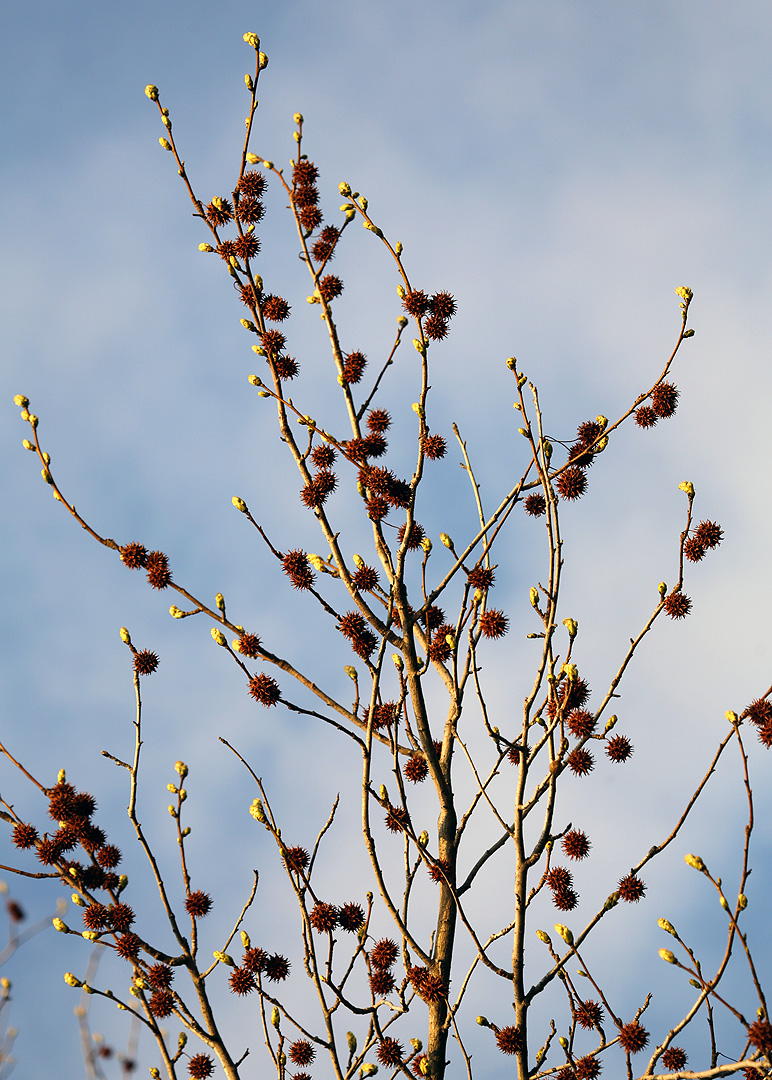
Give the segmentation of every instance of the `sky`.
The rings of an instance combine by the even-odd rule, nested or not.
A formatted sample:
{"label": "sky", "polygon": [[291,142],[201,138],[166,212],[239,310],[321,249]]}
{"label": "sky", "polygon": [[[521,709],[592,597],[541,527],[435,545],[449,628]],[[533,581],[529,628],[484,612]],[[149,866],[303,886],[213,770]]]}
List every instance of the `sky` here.
{"label": "sky", "polygon": [[[243,496],[280,548],[319,549],[273,430],[271,410],[246,383],[257,362],[219,261],[196,250],[204,236],[159,137],[164,132],[143,87],[158,84],[192,181],[204,201],[230,190],[238,165],[252,56],[241,35],[256,31],[271,62],[261,79],[254,152],[276,161],[290,160],[294,112],[304,113],[304,149],[318,165],[326,219],[335,222],[343,179],[368,197],[371,214],[390,238],[404,242],[407,271],[418,287],[453,292],[460,310],[432,368],[432,427],[450,439],[453,420],[466,441],[489,508],[510,485],[522,459],[507,356],[538,385],[549,435],[570,442],[578,422],[601,413],[615,419],[658,377],[679,333],[678,285],[691,285],[693,339],[684,343],[672,375],[682,394],[677,414],[646,433],[627,424],[592,469],[589,492],[564,514],[566,614],[580,621],[581,668],[600,690],[655,603],[658,581],[674,582],[686,500],[678,484],[694,482],[696,516],[722,523],[725,542],[686,576],[694,612],[682,623],[658,623],[624,684],[618,711],[637,749],[623,780],[606,767],[580,811],[599,837],[598,890],[663,837],[726,728],[725,710],[739,711],[772,683],[768,409],[772,395],[770,273],[772,118],[772,12],[764,2],[480,2],[199,3],[59,4],[32,1],[4,15],[0,167],[1,469],[1,737],[44,784],[60,770],[94,794],[130,856],[124,777],[99,753],[130,754],[133,710],[130,660],[118,628],[162,657],[158,674],[144,683],[146,721],[141,807],[166,869],[176,875],[166,792],[177,758],[188,762],[194,870],[228,922],[244,900],[254,864],[265,874],[252,936],[285,930],[270,848],[246,812],[255,792],[215,737],[228,737],[269,783],[286,821],[307,847],[341,785],[339,749],[308,723],[256,709],[201,620],[172,621],[168,603],[77,528],[42,483],[12,397],[28,395],[59,486],[101,534],[166,550],[176,579],[211,601],[217,591],[281,653],[306,657],[310,672],[345,689],[346,655],[289,589],[230,501]],[[735,872],[744,819],[736,762],[720,773],[685,843],[648,878],[650,897],[609,931],[613,966],[656,978],[663,1001],[675,992],[659,970],[656,918],[716,920],[718,908],[681,863],[688,839],[728,881]],[[86,953],[47,931],[9,961],[17,1077],[80,1074],[81,1058],[65,971],[85,969]],[[537,530],[519,520],[500,552],[496,601],[511,618],[511,633],[490,651],[491,700],[501,712],[523,697],[531,669],[529,590],[543,571]],[[347,288],[336,309],[349,344],[377,357],[388,348],[399,312],[395,273],[374,238],[360,230],[335,265]],[[309,397],[336,416],[324,379],[325,346],[281,197],[268,196],[260,269],[272,290],[288,297]],[[468,534],[474,511],[469,490],[458,484],[457,452],[437,465],[438,487],[422,521],[431,536]],[[769,889],[769,758],[748,736],[757,803],[753,888],[760,902]],[[411,430],[410,358],[402,348],[386,391],[398,432]],[[9,881],[33,920],[51,912],[60,893]],[[42,818],[34,793],[2,765],[3,799]],[[137,910],[156,920],[149,879],[131,851]],[[121,1019],[92,1005],[93,1026],[120,1047]],[[354,883],[357,855],[330,870],[332,884]],[[147,1042],[139,1045],[142,1069],[156,1060]],[[246,1015],[225,1001],[234,1027]],[[344,821],[339,842],[357,843]]]}

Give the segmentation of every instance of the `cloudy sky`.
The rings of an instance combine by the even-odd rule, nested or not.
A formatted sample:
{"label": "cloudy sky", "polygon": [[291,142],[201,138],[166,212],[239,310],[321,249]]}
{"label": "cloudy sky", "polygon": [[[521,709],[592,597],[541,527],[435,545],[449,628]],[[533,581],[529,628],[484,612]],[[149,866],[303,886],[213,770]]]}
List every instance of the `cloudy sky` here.
{"label": "cloudy sky", "polygon": [[[588,496],[565,512],[565,611],[580,621],[581,668],[599,691],[654,605],[657,582],[675,580],[686,478],[697,488],[696,514],[723,524],[725,543],[686,578],[694,613],[682,624],[656,625],[617,707],[637,748],[624,781],[601,769],[583,818],[597,829],[600,868],[613,880],[663,836],[725,729],[724,710],[740,709],[772,683],[768,408],[772,396],[770,274],[772,128],[772,13],[764,2],[553,0],[287,3],[43,3],[32,0],[4,15],[0,262],[3,347],[0,441],[2,460],[2,739],[47,784],[64,765],[74,783],[92,790],[128,852],[123,777],[98,752],[131,753],[131,661],[117,634],[121,624],[161,656],[161,669],[147,684],[143,814],[173,876],[174,843],[165,809],[174,760],[189,760],[195,871],[228,921],[243,902],[253,864],[270,880],[270,851],[245,812],[255,793],[215,739],[226,735],[249,758],[306,846],[345,779],[336,773],[335,749],[310,726],[256,710],[202,622],[170,620],[167,597],[154,594],[72,523],[42,483],[11,397],[28,394],[59,485],[95,528],[122,543],[135,539],[168,552],[176,579],[209,601],[221,590],[235,617],[343,694],[345,649],[326,640],[230,504],[235,493],[247,500],[280,548],[319,548],[272,429],[270,409],[246,383],[256,361],[220,262],[196,251],[203,235],[169,156],[159,148],[160,124],[143,86],[158,84],[192,181],[203,200],[230,191],[238,165],[252,56],[241,35],[254,29],[268,55],[253,150],[282,163],[293,153],[292,114],[305,114],[305,149],[320,167],[324,212],[336,221],[341,179],[368,196],[372,216],[392,240],[402,239],[410,279],[427,290],[449,289],[460,305],[452,334],[434,353],[432,427],[449,437],[457,420],[491,507],[517,474],[520,457],[507,355],[538,385],[550,435],[570,441],[579,422],[600,413],[616,418],[659,374],[679,332],[678,285],[692,286],[694,338],[683,347],[673,374],[683,396],[676,416],[649,433],[625,427],[593,469]],[[85,967],[85,953],[47,933],[11,961],[19,1077],[80,1071],[72,992],[60,976]],[[530,673],[528,588],[544,574],[536,526],[519,518],[500,549],[497,601],[512,619],[512,633],[490,653],[491,699],[502,711],[523,697]],[[335,266],[347,286],[336,310],[348,344],[376,357],[389,347],[399,310],[394,273],[374,238],[358,229]],[[325,346],[282,199],[273,191],[262,236],[261,274],[294,308],[291,326],[315,411],[338,408],[324,389]],[[700,909],[704,896],[682,866],[683,846],[650,886],[654,898],[612,932],[613,953],[643,970],[658,947],[657,916]],[[730,880],[743,823],[736,761],[719,778],[689,839]],[[422,519],[431,536],[468,534],[474,510],[454,455],[436,468],[440,487]],[[755,890],[769,888],[768,757],[749,739],[758,796]],[[411,359],[403,349],[386,392],[398,425],[410,430]],[[32,792],[2,765],[2,797],[42,819]],[[47,913],[60,893],[18,887],[31,917]],[[135,903],[152,919],[152,898],[137,861]],[[94,1025],[114,1040],[122,1030],[111,1013],[94,1009]],[[269,888],[255,917],[254,935],[273,927]],[[145,1043],[142,1068],[156,1060]]]}

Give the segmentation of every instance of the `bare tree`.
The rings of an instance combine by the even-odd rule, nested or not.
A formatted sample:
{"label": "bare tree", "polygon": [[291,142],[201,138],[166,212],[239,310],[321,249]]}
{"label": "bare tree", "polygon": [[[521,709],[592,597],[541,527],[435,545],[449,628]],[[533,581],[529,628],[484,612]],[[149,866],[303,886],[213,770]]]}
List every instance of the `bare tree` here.
{"label": "bare tree", "polygon": [[[259,877],[210,962],[200,954],[199,925],[214,901],[191,880],[184,817],[186,763],[177,762],[171,807],[185,892],[184,913],[178,911],[136,809],[143,732],[140,680],[157,670],[158,656],[120,632],[134,659],[135,751],[130,761],[108,754],[127,777],[130,820],[147,858],[175,947],[163,950],[136,924],[118,849],[95,819],[95,800],[60,774],[55,784],[41,781],[2,744],[3,755],[46,797],[54,829],[27,822],[3,799],[15,846],[38,860],[4,870],[67,883],[86,929],[55,919],[57,930],[103,943],[131,968],[130,986],[122,998],[70,973],[66,981],[131,1011],[154,1037],[166,1076],[208,1077],[218,1064],[229,1078],[251,1075],[251,1045],[227,1045],[210,990],[226,977],[233,995],[255,995],[267,1054],[279,1079],[306,1080],[316,1058],[322,1075],[486,1075],[496,1054],[515,1076],[593,1080],[607,1061],[632,1076],[771,1075],[772,1035],[762,983],[742,924],[754,817],[745,733],[750,729],[767,749],[772,743],[771,687],[740,713],[728,712],[726,734],[706,758],[703,778],[683,793],[683,810],[671,829],[625,870],[598,909],[581,912],[571,867],[592,856],[593,838],[565,818],[558,796],[570,783],[590,784],[597,757],[634,771],[632,738],[612,710],[628,666],[659,618],[684,619],[691,611],[686,574],[723,539],[720,525],[695,515],[695,488],[685,481],[682,529],[672,537],[671,585],[661,584],[632,639],[621,643],[615,675],[594,697],[580,665],[581,629],[560,603],[565,552],[561,521],[586,491],[593,464],[615,453],[615,432],[629,420],[645,432],[675,413],[680,395],[671,374],[690,329],[691,289],[676,288],[680,309],[673,347],[640,394],[611,417],[580,419],[572,438],[551,438],[536,388],[513,356],[505,361],[518,418],[516,466],[507,489],[486,506],[472,451],[454,423],[452,440],[432,407],[431,382],[457,307],[453,294],[411,280],[403,252],[361,194],[342,182],[338,224],[324,224],[318,169],[306,153],[302,115],[295,114],[293,166],[284,171],[253,147],[258,82],[268,62],[255,33],[243,36],[255,54],[245,138],[228,192],[205,201],[196,193],[157,87],[145,88],[166,129],[159,143],[171,155],[205,233],[199,250],[219,257],[242,306],[262,374],[248,377],[254,393],[274,407],[280,445],[297,467],[299,488],[285,493],[305,506],[325,555],[310,553],[295,539],[273,537],[242,497],[232,500],[293,588],[304,593],[350,661],[351,700],[313,678],[307,657],[314,644],[301,636],[292,655],[280,653],[258,634],[254,614],[218,595],[212,604],[174,577],[170,558],[139,540],[116,543],[82,515],[55,476],[27,397],[16,398],[52,494],[89,535],[174,600],[172,617],[205,619],[251,697],[272,718],[283,709],[312,718],[361,756],[361,773],[342,768],[332,786],[361,791],[361,832],[371,871],[355,897],[329,896],[317,886],[316,867],[331,858],[338,798],[309,847],[286,841],[272,791],[237,747],[225,742],[256,785],[252,814],[273,839],[298,906],[298,954],[287,958],[269,941],[254,944],[246,929]],[[604,932],[615,908],[644,898],[646,867],[676,839],[722,757],[734,753],[748,810],[739,870],[730,887],[691,853],[686,860],[716,891],[725,915],[725,944],[719,962],[706,969],[700,947],[662,918],[660,928],[676,942],[659,954],[694,991],[685,1012],[651,1034],[643,1020],[652,996],[643,985],[633,1014],[621,1014],[606,972],[594,971],[585,943]],[[309,399],[291,345],[291,304],[255,271],[267,185],[282,193],[330,353],[330,391]],[[347,338],[334,313],[345,283],[332,268],[357,223],[372,234],[394,269],[400,306],[393,344],[375,363]],[[532,673],[526,685],[514,676],[502,710],[500,688],[487,681],[481,657],[508,632],[510,619],[494,602],[498,558],[526,530],[539,530],[545,547],[530,595]],[[477,511],[461,537],[432,539],[420,520],[434,491],[433,463],[457,453]],[[382,400],[397,350],[407,351],[414,363],[399,392],[415,414],[413,437],[389,446],[392,417]],[[490,1059],[472,1062],[469,1031],[478,980],[485,974],[501,986],[496,1017],[475,1019],[489,1034]],[[678,1038],[698,1017],[707,1039],[690,1069]],[[366,521],[372,538],[366,555],[352,554],[346,534]],[[316,994],[313,1013],[291,988],[301,969]],[[733,954],[746,979],[741,1003],[725,978]],[[160,1025],[173,1015],[188,1031],[171,1047]],[[732,1021],[731,1058],[716,1036],[718,1018]],[[505,901],[487,897],[493,872],[509,883]],[[343,431],[330,407],[338,393],[348,420]],[[539,926],[549,905],[560,920],[549,933]],[[546,997],[552,1020],[531,1012]],[[393,928],[387,937],[375,929],[386,914]],[[406,1041],[407,1022],[423,1034]]]}

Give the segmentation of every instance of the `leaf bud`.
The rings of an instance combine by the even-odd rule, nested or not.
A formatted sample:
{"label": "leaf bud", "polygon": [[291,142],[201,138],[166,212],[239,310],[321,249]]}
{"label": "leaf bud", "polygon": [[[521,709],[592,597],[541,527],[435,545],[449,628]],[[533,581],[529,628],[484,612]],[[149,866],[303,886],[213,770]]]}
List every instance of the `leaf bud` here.
{"label": "leaf bud", "polygon": [[44,480],[47,484],[51,485],[53,484],[53,480],[51,475],[47,468],[43,468],[41,471],[41,475]]}
{"label": "leaf bud", "polygon": [[243,318],[240,321],[241,325],[246,329],[254,333],[257,333],[257,329],[254,323],[250,320]]}
{"label": "leaf bud", "polygon": [[605,430],[608,424],[608,418],[602,414],[596,415],[595,422],[599,427],[601,431]]}
{"label": "leaf bud", "polygon": [[576,635],[578,630],[578,624],[575,619],[569,618],[563,619],[563,624],[566,628],[568,632],[569,637],[573,639]]}
{"label": "leaf bud", "polygon": [[417,1038],[412,1038],[409,1040],[413,1049],[419,1054],[423,1048],[423,1044],[421,1040]]}
{"label": "leaf bud", "polygon": [[537,608],[539,603],[539,592],[537,587],[531,587],[529,593],[530,602],[533,608]]}
{"label": "leaf bud", "polygon": [[593,449],[596,454],[604,451],[608,445],[608,436],[603,436],[595,445]]}
{"label": "leaf bud", "polygon": [[272,1010],[271,1021],[273,1027],[278,1030],[280,1023],[281,1015],[280,1017],[280,1012],[277,1006],[274,1006]]}
{"label": "leaf bud", "polygon": [[148,84],[145,88],[145,94],[150,100],[154,101],[158,101],[159,96],[159,92],[158,87],[152,84]]}
{"label": "leaf bud", "polygon": [[35,452],[35,448],[34,444],[28,439],[24,439],[22,444],[25,449]]}
{"label": "leaf bud", "polygon": [[251,941],[249,936],[246,931],[242,930],[240,936],[243,948],[247,951],[251,946]]}
{"label": "leaf bud", "polygon": [[130,645],[131,641],[130,635],[128,629],[125,627],[121,627],[120,631],[120,635],[121,639],[125,644]]}
{"label": "leaf bud", "polygon": [[100,935],[98,932],[94,931],[87,930],[82,932],[81,936],[88,941],[95,941],[99,939]]}
{"label": "leaf bud", "polygon": [[551,939],[547,933],[541,930],[537,930],[536,934],[540,941],[551,948]]}
{"label": "leaf bud", "polygon": [[170,793],[175,794],[179,791],[178,790],[177,788],[174,784],[170,783],[168,784],[167,785],[167,789]]}
{"label": "leaf bud", "polygon": [[738,907],[740,911],[745,910],[748,904],[747,896],[742,893],[738,894]]}
{"label": "leaf bud", "polygon": [[402,255],[403,249],[403,245],[401,241],[397,241],[395,245],[395,253],[398,257]]}
{"label": "leaf bud", "polygon": [[568,1047],[568,1041],[564,1036],[560,1036],[558,1041],[562,1048],[565,1049]]}
{"label": "leaf bud", "polygon": [[690,985],[691,985],[697,989],[702,989],[702,985],[698,980],[694,979],[690,979],[689,981]]}
{"label": "leaf bud", "polygon": [[349,184],[345,182],[341,182],[339,185],[339,192],[342,197],[346,198],[350,198],[352,189]]}
{"label": "leaf bud", "polygon": [[729,906],[728,902],[722,894],[719,899],[720,899],[720,904],[723,909],[729,911]]}
{"label": "leaf bud", "polygon": [[271,161],[267,160],[263,160],[262,164],[266,169],[271,170],[273,169],[274,165],[275,164]]}
{"label": "leaf bud", "polygon": [[555,930],[568,946],[572,946],[574,940],[573,935],[569,928],[562,924],[555,924]]}
{"label": "leaf bud", "polygon": [[618,892],[614,892],[610,894],[605,903],[603,910],[607,911],[618,905],[620,897]]}
{"label": "leaf bud", "polygon": [[78,906],[83,907],[87,906],[87,901],[81,896],[77,893],[72,893],[71,898],[72,902]]}
{"label": "leaf bud", "polygon": [[424,536],[421,542],[421,547],[425,554],[428,555],[431,553],[433,546],[431,540],[428,536]]}
{"label": "leaf bud", "polygon": [[545,460],[549,465],[553,451],[553,447],[550,441],[543,438],[542,443],[542,448]]}
{"label": "leaf bud", "polygon": [[477,1025],[485,1027],[490,1027],[490,1024],[487,1018],[483,1015],[479,1015],[476,1019]]}
{"label": "leaf bud", "polygon": [[243,38],[244,42],[256,49],[259,49],[260,40],[258,35],[253,32],[244,33]]}
{"label": "leaf bud", "polygon": [[524,373],[520,373],[517,377],[518,388],[521,388],[527,381],[527,377]]}
{"label": "leaf bud", "polygon": [[672,924],[665,918],[659,918],[658,921],[658,925],[661,929],[675,937],[677,937],[677,934]]}
{"label": "leaf bud", "polygon": [[30,420],[30,415],[26,408],[22,408],[20,415],[21,419],[26,422]]}
{"label": "leaf bud", "polygon": [[13,401],[16,406],[20,408],[27,409],[30,403],[28,398],[24,395],[18,394],[14,396]]}
{"label": "leaf bud", "polygon": [[397,322],[400,329],[404,329],[408,322],[408,320],[405,316],[401,315],[397,317]]}
{"label": "leaf bud", "polygon": [[454,549],[453,548],[453,542],[449,535],[444,532],[440,534],[440,539],[444,546],[450,550]]}
{"label": "leaf bud", "polygon": [[570,681],[576,680],[578,677],[578,669],[576,665],[572,664],[564,664],[561,669],[566,678]]}
{"label": "leaf bud", "polygon": [[177,818],[177,812],[176,808],[172,805],[170,804],[167,808],[169,813],[173,818]]}
{"label": "leaf bud", "polygon": [[64,976],[64,980],[70,987],[78,988],[82,986],[81,982],[74,974],[70,972],[66,972]]}
{"label": "leaf bud", "polygon": [[224,951],[216,950],[213,953],[214,959],[223,964],[230,967],[236,967],[235,963],[232,957]]}
{"label": "leaf bud", "polygon": [[658,591],[660,596],[663,597],[667,594],[667,585],[664,581],[658,584]]}
{"label": "leaf bud", "polygon": [[684,332],[683,337],[684,338],[689,338],[693,337],[695,333],[694,329],[690,328]]}
{"label": "leaf bud", "polygon": [[169,151],[173,150],[171,144],[163,137],[159,137],[159,143],[165,150]]}
{"label": "leaf bud", "polygon": [[515,356],[507,357],[506,364],[509,370],[514,371],[516,370],[517,362]]}
{"label": "leaf bud", "polygon": [[264,823],[266,822],[266,817],[262,802],[258,797],[252,802],[249,813],[259,822]]}
{"label": "leaf bud", "polygon": [[211,253],[215,250],[213,246],[207,243],[200,243],[198,246],[198,250],[201,252],[207,252]]}
{"label": "leaf bud", "polygon": [[521,427],[518,428],[518,433],[525,437],[529,436],[530,432],[529,428]]}
{"label": "leaf bud", "polygon": [[345,672],[352,681],[357,682],[358,674],[355,668],[350,665],[344,667]]}
{"label": "leaf bud", "polygon": [[247,163],[253,165],[257,165],[260,160],[254,153],[248,152],[245,156]]}
{"label": "leaf bud", "polygon": [[413,343],[415,348],[421,355],[425,355],[426,351],[426,347],[424,343],[418,338],[414,338]]}
{"label": "leaf bud", "polygon": [[184,612],[175,605],[171,605],[169,609],[169,613],[173,618],[178,619],[184,617]]}
{"label": "leaf bud", "polygon": [[58,932],[67,933],[71,932],[69,928],[62,919],[56,917],[52,919],[52,924]]}
{"label": "leaf bud", "polygon": [[366,1063],[360,1070],[360,1077],[370,1077],[376,1075],[378,1071],[378,1067],[374,1064],[370,1063]]}
{"label": "leaf bud", "polygon": [[365,565],[364,560],[360,554],[354,553],[352,557],[352,560],[357,569],[361,569]]}
{"label": "leaf bud", "polygon": [[672,951],[664,948],[659,950],[659,956],[666,962],[673,964],[677,963],[675,955]]}
{"label": "leaf bud", "polygon": [[260,52],[258,57],[259,63],[259,69],[263,70],[268,67],[269,60],[268,56],[264,52]]}
{"label": "leaf bud", "polygon": [[691,854],[687,854],[684,858],[686,863],[691,867],[703,873],[707,872],[707,869],[702,859],[698,856]]}
{"label": "leaf bud", "polygon": [[211,635],[215,642],[220,646],[227,646],[227,641],[224,634],[217,628],[213,627],[211,630]]}
{"label": "leaf bud", "polygon": [[675,289],[676,294],[681,298],[684,304],[688,304],[693,297],[693,293],[690,287],[684,286],[680,286]]}
{"label": "leaf bud", "polygon": [[152,1080],[160,1080],[160,1070],[156,1067],[151,1067],[149,1071],[151,1076]]}
{"label": "leaf bud", "polygon": [[404,665],[402,656],[398,653],[394,653],[392,656],[392,660],[395,666],[398,671],[402,671]]}
{"label": "leaf bud", "polygon": [[424,829],[418,838],[419,845],[425,848],[429,840],[429,836],[428,832]]}
{"label": "leaf bud", "polygon": [[725,714],[725,718],[732,724],[736,724],[740,721],[737,713],[731,710],[727,710]]}
{"label": "leaf bud", "polygon": [[414,402],[411,407],[414,412],[421,418],[425,418],[425,412],[424,408],[422,404],[418,402]]}
{"label": "leaf bud", "polygon": [[381,783],[379,794],[381,800],[385,803],[389,803],[388,793],[385,785]]}
{"label": "leaf bud", "polygon": [[120,874],[118,885],[115,890],[117,896],[127,887],[129,880],[127,874]]}
{"label": "leaf bud", "polygon": [[685,492],[690,498],[693,497],[695,493],[693,485],[690,481],[685,481],[679,484],[679,489]]}
{"label": "leaf bud", "polygon": [[183,779],[187,776],[189,772],[189,768],[185,763],[181,761],[176,761],[174,768],[178,775]]}

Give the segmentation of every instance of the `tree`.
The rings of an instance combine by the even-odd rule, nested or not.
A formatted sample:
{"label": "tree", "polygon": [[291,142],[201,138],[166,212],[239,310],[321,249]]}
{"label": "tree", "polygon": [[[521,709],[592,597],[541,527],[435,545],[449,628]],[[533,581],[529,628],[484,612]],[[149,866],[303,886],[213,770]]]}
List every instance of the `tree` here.
{"label": "tree", "polygon": [[[230,620],[222,594],[211,605],[175,580],[168,558],[138,541],[118,543],[100,534],[60,489],[26,397],[18,400],[53,493],[90,534],[158,590],[176,590],[185,606],[171,605],[173,617],[209,616],[214,640],[240,668],[251,696],[272,715],[278,706],[329,725],[362,752],[363,836],[379,899],[324,897],[312,880],[338,802],[312,850],[283,838],[270,790],[243,759],[258,788],[252,814],[273,839],[299,906],[304,965],[318,993],[322,1027],[306,1022],[268,983],[282,983],[290,971],[286,956],[245,940],[240,963],[227,951],[254,899],[257,882],[226,943],[208,969],[198,959],[198,921],[208,913],[212,898],[188,877],[182,810],[187,766],[179,761],[171,809],[182,853],[189,935],[181,930],[161,872],[152,863],[178,951],[172,954],[136,933],[115,848],[94,821],[92,801],[61,776],[56,785],[43,785],[58,831],[49,838],[6,806],[17,848],[35,848],[49,875],[76,881],[87,932],[133,964],[135,990],[170,1075],[183,1052],[191,1075],[210,1075],[212,1059],[203,1051],[167,1050],[157,1022],[174,1013],[215,1052],[227,1075],[238,1075],[237,1054],[225,1044],[214,1021],[207,987],[225,966],[233,993],[259,995],[266,1040],[280,1077],[326,1048],[335,1074],[371,1073],[374,1058],[386,1069],[442,1077],[452,1035],[471,1074],[461,1019],[479,967],[511,986],[514,1021],[478,1019],[498,1051],[515,1059],[518,1076],[540,1065],[572,1077],[598,1075],[607,1039],[624,1052],[628,1071],[650,1038],[640,1019],[649,1002],[643,995],[634,1016],[622,1017],[579,951],[595,926],[602,930],[619,902],[636,903],[647,890],[640,871],[679,834],[682,822],[620,877],[580,934],[557,923],[558,940],[539,928],[542,972],[535,981],[525,973],[526,931],[547,896],[559,913],[578,907],[571,870],[554,859],[582,861],[593,844],[583,830],[558,821],[557,791],[593,772],[595,741],[614,765],[624,765],[633,753],[629,735],[619,733],[610,706],[630,659],[656,620],[690,613],[683,572],[719,544],[723,530],[709,517],[695,525],[693,486],[684,482],[685,517],[675,542],[676,581],[661,588],[599,703],[588,708],[589,688],[575,661],[582,643],[578,623],[559,606],[564,556],[560,521],[587,486],[589,469],[627,419],[649,429],[675,412],[679,394],[669,375],[684,340],[692,290],[677,288],[682,314],[674,350],[649,387],[615,418],[582,419],[572,438],[547,438],[538,394],[513,357],[507,363],[521,423],[522,466],[493,511],[484,509],[477,473],[460,433],[454,432],[479,517],[460,542],[441,532],[436,549],[416,517],[435,464],[448,454],[448,440],[434,428],[430,375],[457,306],[451,292],[423,290],[411,281],[400,244],[385,235],[362,195],[341,183],[341,225],[323,223],[316,166],[303,153],[303,118],[295,114],[296,157],[290,174],[249,150],[258,79],[265,63],[254,34],[244,36],[258,56],[255,74],[246,78],[252,104],[236,184],[204,205],[191,185],[156,87],[147,86],[166,129],[160,144],[173,155],[196,212],[211,234],[201,250],[222,260],[246,309],[242,323],[267,367],[249,379],[259,396],[276,404],[280,435],[300,472],[300,500],[331,550],[327,559],[273,538],[240,495],[233,498],[295,590],[310,594],[355,654],[347,667],[354,701],[314,681],[295,656],[274,651],[251,627]],[[303,379],[282,328],[292,306],[255,273],[264,188],[270,180],[289,200],[306,269],[314,280],[309,302],[321,310],[350,429],[342,435],[340,418],[317,420],[328,399],[293,405],[290,385]],[[534,670],[521,715],[494,722],[481,661],[483,650],[507,633],[510,618],[493,605],[497,557],[510,529],[530,528],[544,519],[547,545],[541,576],[530,592]],[[395,262],[402,306],[394,343],[371,375],[364,352],[344,344],[334,311],[344,283],[329,264],[343,251],[353,224],[363,224]],[[388,441],[393,416],[380,403],[394,358],[404,352],[411,319],[416,370],[413,437]],[[467,904],[495,860],[509,857],[513,899],[502,926],[470,918]],[[134,803],[141,743],[139,679],[155,671],[159,658],[121,633],[133,656],[137,702],[135,759],[115,761],[131,776],[130,817],[149,854]],[[764,746],[771,742],[768,691],[730,721],[717,755],[742,744],[743,730],[754,724]],[[751,813],[735,899],[694,855],[689,863],[711,880],[728,912],[728,960],[745,904]],[[528,1016],[535,1000],[560,981],[567,997],[567,1020],[534,1031]],[[663,959],[678,965],[698,983],[693,1016],[723,1002],[686,947],[682,956],[663,948]],[[770,1052],[766,1012],[755,1019],[731,1008],[740,1030],[737,1054]],[[658,1035],[651,1070],[682,1068],[677,1024]],[[425,874],[436,884],[432,933],[412,914],[411,897],[426,887]],[[344,541],[346,518],[372,528],[368,558],[350,554]],[[171,980],[177,966],[189,973],[203,1015],[195,1022]],[[421,1045],[404,1046],[400,1019],[419,1013],[427,1030]],[[348,1007],[365,1029],[342,1044],[336,1013]],[[598,996],[584,998],[565,969],[577,959]],[[371,933],[381,903],[395,922],[392,938]],[[487,814],[494,828],[482,845],[471,824]],[[458,967],[459,938],[472,942],[472,960]],[[600,1045],[578,1049],[585,1030],[599,1032]],[[719,1075],[714,1045],[702,1073]],[[69,852],[78,844],[90,857],[74,866]],[[416,826],[437,816],[436,835]],[[337,486],[350,498],[335,512]],[[766,1004],[751,963],[760,1008]]]}

